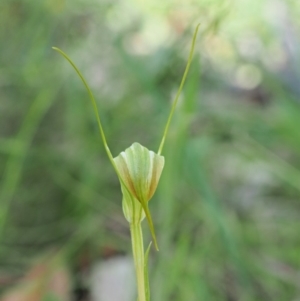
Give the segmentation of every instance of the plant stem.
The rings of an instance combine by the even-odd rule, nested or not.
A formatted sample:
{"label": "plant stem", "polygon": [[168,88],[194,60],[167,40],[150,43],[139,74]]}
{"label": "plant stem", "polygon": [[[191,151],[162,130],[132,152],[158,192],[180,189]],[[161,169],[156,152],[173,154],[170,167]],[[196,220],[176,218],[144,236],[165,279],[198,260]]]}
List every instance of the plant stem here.
{"label": "plant stem", "polygon": [[131,237],[133,253],[134,260],[136,272],[137,283],[138,297],[138,301],[146,301],[145,277],[144,274],[144,255],[143,238],[141,224],[140,222],[138,223],[131,223],[130,225]]}

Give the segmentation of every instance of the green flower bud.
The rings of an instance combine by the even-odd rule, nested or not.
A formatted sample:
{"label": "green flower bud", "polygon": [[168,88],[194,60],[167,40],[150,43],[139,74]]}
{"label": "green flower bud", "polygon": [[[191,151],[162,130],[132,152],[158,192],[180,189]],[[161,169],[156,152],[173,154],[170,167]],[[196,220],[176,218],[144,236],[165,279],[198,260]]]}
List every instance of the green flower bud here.
{"label": "green flower bud", "polygon": [[114,160],[120,174],[123,180],[133,196],[137,199],[140,203],[145,204],[151,199],[157,187],[158,183],[162,170],[164,166],[164,157],[156,154],[152,151],[149,150],[138,143],[133,143],[131,147],[127,148],[125,151],[120,153]]}

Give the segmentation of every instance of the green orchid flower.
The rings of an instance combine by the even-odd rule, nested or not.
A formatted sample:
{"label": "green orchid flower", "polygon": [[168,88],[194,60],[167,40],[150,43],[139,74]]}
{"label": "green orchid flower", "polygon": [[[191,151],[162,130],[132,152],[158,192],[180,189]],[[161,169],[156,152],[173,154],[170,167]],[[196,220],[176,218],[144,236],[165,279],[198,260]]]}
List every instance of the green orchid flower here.
{"label": "green orchid flower", "polygon": [[122,179],[121,186],[123,197],[123,211],[126,218],[129,223],[138,223],[142,221],[145,215],[146,215],[153,237],[156,248],[159,248],[157,246],[152,220],[148,206],[148,202],[152,197],[157,187],[160,176],[164,166],[164,157],[149,150],[138,143],[134,143],[131,147],[120,153],[114,160],[114,161]]}
{"label": "green orchid flower", "polygon": [[147,282],[147,263],[150,244],[145,257],[143,246],[143,241],[141,227],[142,221],[146,216],[155,247],[158,251],[158,246],[152,219],[149,209],[148,204],[155,192],[163,169],[165,160],[163,156],[161,155],[172,117],[189,70],[193,55],[197,33],[199,28],[199,24],[195,30],[188,60],[186,68],[168,118],[160,145],[157,153],[149,150],[140,144],[135,142],[131,146],[114,158],[108,146],[102,125],[95,99],[85,79],[79,70],[70,58],[63,51],[56,47],[52,48],[60,53],[73,67],[85,86],[91,100],[96,117],[103,144],[109,159],[119,179],[123,197],[122,204],[125,217],[129,223],[131,232],[133,252],[137,274],[138,294],[139,301],[148,301],[150,297],[149,292],[149,286]]}

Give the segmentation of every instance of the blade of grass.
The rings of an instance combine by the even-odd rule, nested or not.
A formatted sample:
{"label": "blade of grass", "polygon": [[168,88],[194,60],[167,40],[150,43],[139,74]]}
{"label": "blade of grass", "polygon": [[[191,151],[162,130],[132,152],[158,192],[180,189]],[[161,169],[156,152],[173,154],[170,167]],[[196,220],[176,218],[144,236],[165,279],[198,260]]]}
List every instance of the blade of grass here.
{"label": "blade of grass", "polygon": [[2,237],[4,228],[7,218],[11,201],[20,179],[22,172],[23,162],[27,154],[31,142],[40,122],[52,104],[54,99],[54,93],[48,90],[45,90],[38,95],[31,106],[24,120],[20,130],[17,136],[18,146],[19,148],[17,152],[12,152],[7,162],[2,181],[0,192],[0,238]]}

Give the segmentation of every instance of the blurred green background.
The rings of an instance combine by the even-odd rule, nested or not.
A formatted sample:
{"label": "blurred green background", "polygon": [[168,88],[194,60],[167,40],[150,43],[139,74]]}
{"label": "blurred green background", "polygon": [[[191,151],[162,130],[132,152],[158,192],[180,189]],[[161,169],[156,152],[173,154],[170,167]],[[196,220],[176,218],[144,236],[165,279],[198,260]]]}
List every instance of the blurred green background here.
{"label": "blurred green background", "polygon": [[[61,300],[74,300],[77,291],[88,289],[77,276],[97,261],[116,254],[131,254],[129,230],[122,213],[119,183],[104,151],[91,105],[84,87],[68,63],[50,47],[56,46],[68,53],[86,77],[96,97],[109,145],[115,156],[136,141],[152,150],[157,151],[169,110],[184,70],[195,24],[201,23],[193,64],[171,126],[164,151],[166,163],[158,189],[150,204],[161,251],[151,253],[151,275],[152,301],[208,300],[217,301],[253,300],[300,301],[300,171],[300,2],[291,0],[167,0],[115,0],[43,0],[1,0],[0,10],[0,294],[14,295],[16,300]],[[66,283],[62,291],[51,288],[48,280],[56,277]],[[151,241],[145,222],[145,242]]]}

